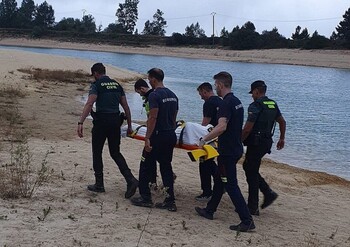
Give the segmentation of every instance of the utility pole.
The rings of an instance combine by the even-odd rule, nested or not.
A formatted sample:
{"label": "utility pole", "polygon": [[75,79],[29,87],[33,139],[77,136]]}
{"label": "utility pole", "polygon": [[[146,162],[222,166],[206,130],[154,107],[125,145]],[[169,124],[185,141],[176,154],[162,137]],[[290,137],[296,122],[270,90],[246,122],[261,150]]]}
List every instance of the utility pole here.
{"label": "utility pole", "polygon": [[212,44],[214,46],[215,41],[214,37],[215,33],[214,27],[215,19],[216,12],[213,12],[211,13],[212,17],[212,32],[213,30],[212,35],[213,39]]}

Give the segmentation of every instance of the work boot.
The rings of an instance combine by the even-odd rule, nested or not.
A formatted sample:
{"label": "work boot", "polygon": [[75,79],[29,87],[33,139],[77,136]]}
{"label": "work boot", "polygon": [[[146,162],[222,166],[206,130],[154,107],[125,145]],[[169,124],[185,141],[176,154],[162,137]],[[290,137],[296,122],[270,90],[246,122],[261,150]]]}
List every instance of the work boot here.
{"label": "work boot", "polygon": [[208,212],[206,209],[206,208],[195,207],[196,212],[201,216],[207,219],[212,220],[213,220],[213,213]]}
{"label": "work boot", "polygon": [[98,193],[105,192],[105,191],[104,187],[99,187],[98,185],[94,184],[90,185],[88,185],[87,188],[89,191],[96,192]]}
{"label": "work boot", "polygon": [[248,224],[244,224],[242,221],[240,224],[236,225],[232,225],[229,227],[231,231],[232,230],[239,232],[247,232],[255,229],[255,225],[253,221],[252,221]]}
{"label": "work boot", "polygon": [[262,210],[263,209],[269,206],[277,199],[278,195],[276,192],[272,191],[270,193],[264,196],[264,200],[261,206]]}
{"label": "work boot", "polygon": [[136,193],[136,189],[138,188],[138,181],[137,179],[133,177],[128,183],[127,181],[127,191],[125,193],[125,198],[127,199],[131,197]]}
{"label": "work boot", "polygon": [[103,175],[104,174],[95,174],[95,184],[89,185],[87,187],[88,190],[94,192],[99,192],[97,193],[105,192],[104,186]]}

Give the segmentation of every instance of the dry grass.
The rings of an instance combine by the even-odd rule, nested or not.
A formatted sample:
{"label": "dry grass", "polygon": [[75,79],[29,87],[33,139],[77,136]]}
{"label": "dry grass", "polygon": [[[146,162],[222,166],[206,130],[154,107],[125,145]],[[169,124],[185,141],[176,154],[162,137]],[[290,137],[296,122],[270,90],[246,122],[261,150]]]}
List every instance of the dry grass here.
{"label": "dry grass", "polygon": [[[28,138],[30,131],[23,126],[23,118],[20,113],[18,107],[18,98],[22,98],[26,96],[26,94],[18,88],[6,88],[0,91],[0,111],[1,109],[0,119],[2,123],[1,133],[5,138],[4,140],[9,142],[9,146],[10,160],[6,162],[1,162],[0,171],[0,197],[5,198],[16,198],[20,197],[31,198],[37,189],[47,182],[52,173],[52,172],[47,165],[47,153],[41,163],[42,164],[32,164],[32,154],[29,148],[28,142]],[[6,148],[1,144],[1,151]]]}
{"label": "dry grass", "polygon": [[21,68],[23,69],[18,69],[18,71],[30,75],[30,79],[33,79],[39,81],[45,80],[46,81],[55,81],[71,83],[83,82],[87,82],[91,81],[91,78],[89,74],[81,70],[72,71],[68,70],[52,70],[36,68]]}

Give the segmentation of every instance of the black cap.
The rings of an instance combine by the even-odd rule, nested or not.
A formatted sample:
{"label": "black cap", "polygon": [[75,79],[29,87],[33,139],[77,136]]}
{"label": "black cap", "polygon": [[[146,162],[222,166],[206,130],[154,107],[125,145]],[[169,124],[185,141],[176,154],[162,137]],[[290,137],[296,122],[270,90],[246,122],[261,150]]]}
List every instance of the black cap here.
{"label": "black cap", "polygon": [[252,91],[257,88],[262,87],[268,88],[267,87],[264,81],[260,80],[256,80],[258,81],[254,81],[251,85],[251,89],[249,93],[250,94],[252,94]]}
{"label": "black cap", "polygon": [[93,76],[93,72],[98,72],[100,74],[105,74],[105,66],[101,63],[95,63],[91,68],[91,76]]}

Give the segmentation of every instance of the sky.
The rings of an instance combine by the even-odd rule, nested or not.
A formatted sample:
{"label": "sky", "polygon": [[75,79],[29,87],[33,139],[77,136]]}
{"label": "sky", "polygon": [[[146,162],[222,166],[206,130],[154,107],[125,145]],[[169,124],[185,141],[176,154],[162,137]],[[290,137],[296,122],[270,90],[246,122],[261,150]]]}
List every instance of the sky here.
{"label": "sky", "polygon": [[[173,32],[184,33],[186,26],[198,23],[208,37],[212,35],[214,29],[214,35],[219,36],[224,26],[230,33],[237,25],[240,27],[248,21],[253,22],[257,32],[261,33],[266,30],[270,31],[275,27],[278,29],[279,33],[289,39],[294,32],[297,26],[301,26],[302,29],[307,28],[310,35],[316,31],[320,34],[329,38],[337,25],[344,19],[343,16],[350,7],[350,0],[140,0],[138,5],[139,17],[136,27],[139,33],[143,32],[144,24],[147,20],[153,21],[153,16],[159,8],[164,13],[163,17],[167,21],[166,36],[171,36]],[[46,0],[48,4],[52,6],[55,12],[55,21],[58,22],[63,18],[72,17],[81,19],[83,15],[92,15],[95,20],[96,26],[102,25],[102,29],[106,28],[110,23],[115,23],[116,19],[115,14],[120,4],[126,1],[106,0],[101,1],[93,0]],[[44,0],[34,0],[35,4],[41,4]],[[17,0],[19,7],[22,1]]]}

